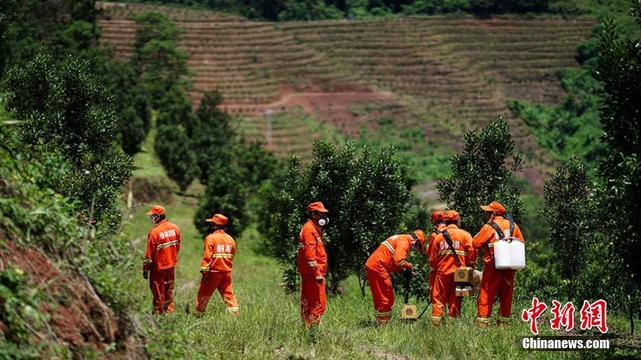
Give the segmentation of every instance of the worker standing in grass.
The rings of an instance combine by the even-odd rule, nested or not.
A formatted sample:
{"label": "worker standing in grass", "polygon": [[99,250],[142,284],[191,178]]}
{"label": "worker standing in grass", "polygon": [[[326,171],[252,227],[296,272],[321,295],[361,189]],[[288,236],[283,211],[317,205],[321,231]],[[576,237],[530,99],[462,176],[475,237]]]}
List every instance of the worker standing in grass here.
{"label": "worker standing in grass", "polygon": [[[434,229],[432,233],[430,234],[428,244],[428,249],[426,253],[429,255],[435,239],[437,235],[441,233],[446,226],[444,218],[445,211],[441,210],[437,210],[431,213],[431,221]],[[430,267],[429,280],[430,297],[432,305],[434,303],[434,299],[431,296],[431,289],[433,288],[436,275],[436,270]],[[428,264],[429,262],[429,256],[428,258]]]}
{"label": "worker standing in grass", "polygon": [[394,235],[386,239],[371,255],[368,259],[365,265],[368,280],[373,299],[376,318],[379,324],[386,324],[391,317],[394,300],[394,294],[390,274],[395,272],[408,271],[412,272],[413,268],[411,263],[407,261],[407,257],[411,249],[417,250],[421,253],[425,253],[425,235],[422,230],[418,229],[411,234]]}
{"label": "worker standing in grass", "polygon": [[330,220],[327,216],[328,211],[321,202],[313,202],[307,206],[308,220],[304,225],[299,235],[298,258],[297,262],[299,271],[301,275],[301,316],[307,327],[318,323],[326,308],[326,288],[324,279],[327,269],[327,255],[323,241],[323,234],[320,227],[326,226]]}
{"label": "worker standing in grass", "polygon": [[217,288],[228,310],[231,314],[238,315],[239,307],[234,293],[232,287],[232,279],[231,272],[233,268],[233,261],[236,251],[236,245],[234,239],[224,231],[228,222],[228,218],[221,214],[215,214],[209,219],[204,220],[210,223],[209,233],[204,240],[204,253],[200,269],[202,276],[198,291],[195,308],[199,312],[204,312],[213,293]]}
{"label": "worker standing in grass", "polygon": [[445,306],[448,305],[448,317],[455,318],[460,315],[462,298],[455,294],[456,285],[454,275],[457,268],[462,267],[474,267],[476,263],[477,253],[472,244],[472,237],[470,233],[458,227],[458,223],[460,218],[459,213],[453,210],[449,210],[444,213],[443,217],[446,227],[436,236],[428,254],[430,267],[436,273],[434,285],[431,289],[432,307],[432,323],[437,326],[441,324]]}
{"label": "worker standing in grass", "polygon": [[175,268],[178,262],[178,255],[181,243],[180,230],[177,226],[166,219],[165,207],[157,205],[153,205],[151,210],[147,213],[155,227],[149,232],[148,237],[147,248],[143,265],[143,278],[149,279],[151,291],[153,295],[153,314],[171,313],[175,310],[175,305],[173,301],[173,292],[175,277]]}
{"label": "worker standing in grass", "polygon": [[[504,206],[496,201],[492,201],[489,205],[480,207],[485,213],[486,224],[484,224],[478,234],[473,238],[473,246],[477,249],[484,248],[484,268],[480,291],[477,304],[478,310],[478,314],[477,323],[483,326],[488,326],[493,304],[498,292],[500,305],[498,321],[499,324],[509,324],[510,320],[513,295],[514,279],[514,269],[504,269],[500,270],[495,268],[494,259],[494,243],[499,240],[499,235],[493,226],[497,226],[503,233],[506,238],[516,238],[523,242],[524,238],[518,225],[514,224],[508,213],[509,220],[504,217],[506,210]],[[513,225],[513,231],[510,230]]]}

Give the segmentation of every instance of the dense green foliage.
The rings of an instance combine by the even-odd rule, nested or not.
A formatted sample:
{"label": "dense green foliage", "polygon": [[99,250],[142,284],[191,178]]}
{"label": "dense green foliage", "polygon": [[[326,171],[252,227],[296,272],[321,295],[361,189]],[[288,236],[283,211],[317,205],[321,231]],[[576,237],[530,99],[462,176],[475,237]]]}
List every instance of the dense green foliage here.
{"label": "dense green foliage", "polygon": [[[638,185],[641,174],[641,115],[638,110],[641,99],[641,50],[638,45],[640,37],[624,37],[619,34],[614,22],[606,22],[600,48],[597,69],[598,79],[603,82],[601,117],[604,133],[603,140],[606,149],[604,157],[599,161],[599,176],[601,180],[600,205],[605,234],[612,241],[622,260],[629,280],[636,284],[637,288],[641,283],[641,265],[638,260],[641,250],[638,240],[640,236],[641,220],[638,215],[641,211],[641,190]],[[641,6],[638,2],[634,5],[633,10],[638,26],[641,27]]]}
{"label": "dense green foliage", "polygon": [[70,58],[58,66],[50,56],[38,56],[24,67],[10,71],[8,78],[8,89],[14,93],[7,105],[19,119],[25,119],[20,128],[21,139],[26,143],[32,145],[46,145],[56,151],[68,161],[69,167],[59,175],[53,187],[56,191],[81,203],[80,208],[87,216],[97,220],[104,220],[114,227],[121,220],[116,210],[116,201],[121,191],[121,186],[130,178],[133,168],[131,158],[125,155],[114,146],[115,134],[114,129],[117,119],[109,105],[106,91],[89,72],[87,64]]}
{"label": "dense green foliage", "polygon": [[93,8],[93,1],[59,1],[55,2],[25,1],[19,7],[17,1],[12,0],[3,3],[4,8],[0,12],[0,47],[6,46],[6,51],[2,51],[0,66],[0,75],[4,71],[16,66],[21,66],[39,54],[49,54],[55,62],[62,62],[70,55],[88,62],[88,66],[113,99],[113,103],[118,119],[116,127],[118,140],[126,154],[132,155],[140,150],[140,144],[148,132],[150,124],[150,111],[144,84],[139,84],[133,70],[127,65],[114,60],[109,49],[95,47],[100,31],[96,24],[96,14]]}
{"label": "dense green foliage", "polygon": [[[465,13],[486,16],[494,14],[545,13],[577,14],[583,11],[579,3],[562,0],[311,0],[299,1],[289,0],[267,1],[263,0],[247,1],[221,0],[164,0],[165,4],[183,4],[240,14],[251,19],[277,21],[367,18],[373,16],[387,16],[396,14],[415,15],[427,15],[457,13]],[[142,0],[134,0],[130,2],[153,2]]]}
{"label": "dense green foliage", "polygon": [[541,216],[547,220],[551,230],[549,242],[555,255],[558,271],[568,286],[567,294],[570,299],[575,299],[578,278],[586,266],[586,251],[588,244],[592,242],[590,229],[591,225],[590,213],[594,210],[590,208],[591,183],[587,169],[576,156],[571,158],[569,162],[559,167],[555,175],[546,182],[544,190],[546,208],[540,210]]}
{"label": "dense green foliage", "polygon": [[[564,138],[570,142],[585,141],[581,147],[573,147],[562,152],[564,158],[574,152],[579,157],[571,157],[545,185],[546,207],[539,212],[548,220],[552,232],[550,242],[555,255],[546,257],[555,275],[559,274],[567,288],[567,297],[581,299],[600,298],[607,299],[612,309],[618,312],[629,311],[631,321],[637,316],[638,306],[635,299],[638,293],[639,266],[635,259],[639,257],[638,229],[639,193],[636,184],[640,174],[638,157],[640,140],[638,125],[639,83],[641,58],[638,47],[639,24],[635,30],[625,21],[626,26],[619,28],[611,21],[606,21],[604,26],[594,28],[599,41],[592,39],[578,48],[585,63],[574,83],[580,93],[575,93],[574,103],[582,106],[573,109],[565,104],[567,119],[574,123],[574,130],[556,132],[556,139],[580,130]],[[541,288],[560,283],[555,276],[551,276]],[[600,114],[599,132],[594,126],[593,117]],[[602,145],[592,146],[597,134],[601,134]],[[639,19],[639,5],[636,3],[634,15]],[[598,180],[593,186],[590,174]],[[595,175],[590,169],[599,166]],[[572,112],[580,115],[573,120]],[[600,82],[590,77],[594,73]],[[586,118],[583,114],[593,114]]]}
{"label": "dense green foliage", "polygon": [[291,159],[287,176],[283,181],[274,184],[266,199],[270,205],[268,213],[264,214],[263,220],[268,241],[272,251],[285,268],[285,279],[289,288],[293,290],[295,283],[297,246],[300,229],[306,220],[306,205],[314,201],[321,201],[330,212],[329,216],[340,220],[329,224],[325,230],[328,259],[328,279],[330,291],[335,291],[339,284],[352,274],[362,274],[362,267],[368,257],[383,240],[399,231],[407,233],[415,229],[407,229],[402,220],[409,207],[411,181],[404,161],[396,156],[393,147],[374,153],[365,147],[359,155],[352,143],[339,149],[325,142],[315,142],[314,147],[314,159],[308,167],[302,169],[296,159]]}
{"label": "dense green foliage", "polygon": [[180,35],[184,33],[183,29],[176,28],[174,22],[170,21],[165,15],[152,11],[135,15],[136,25],[136,40],[134,44],[131,62],[141,81],[147,85],[152,107],[159,111],[168,104],[165,93],[176,91],[172,88],[176,87],[187,90],[191,84],[186,77],[189,73],[187,65],[188,53],[184,50],[178,48],[177,42]]}
{"label": "dense green foliage", "polygon": [[[132,260],[126,241],[118,241],[113,237],[120,224],[121,214],[116,202],[122,190],[123,181],[130,177],[132,165],[131,159],[122,154],[113,140],[115,119],[101,95],[101,89],[87,73],[86,65],[71,58],[58,68],[42,66],[51,57],[41,56],[18,71],[10,72],[9,85],[23,85],[8,104],[16,112],[2,120],[7,120],[20,114],[25,120],[9,121],[0,128],[0,241],[4,258],[11,250],[8,241],[19,248],[40,251],[61,269],[55,280],[59,280],[69,273],[88,279],[111,309],[125,322],[130,321],[130,293],[126,290],[131,283],[120,275],[131,268]],[[82,345],[63,342],[51,328],[51,315],[48,310],[65,303],[65,293],[58,287],[41,286],[43,279],[29,279],[23,274],[33,272],[34,268],[24,269],[5,264],[0,272],[2,283],[0,287],[0,320],[3,326],[0,356],[11,358],[66,357],[82,353]],[[32,104],[35,95],[40,96],[44,106],[30,111],[25,104]],[[132,327],[123,327],[122,336],[129,336]],[[78,142],[66,143],[64,134]]]}
{"label": "dense green foliage", "polygon": [[[431,329],[423,322],[410,327],[371,328],[365,320],[372,299],[351,294],[333,298],[317,343],[297,323],[297,297],[281,293],[277,285],[278,271],[272,260],[252,255],[246,248],[260,249],[263,244],[285,264],[286,280],[292,289],[296,278],[295,259],[298,232],[305,219],[304,208],[310,201],[321,200],[331,210],[332,223],[326,228],[331,290],[354,281],[349,274],[359,274],[368,255],[388,236],[427,225],[426,213],[409,193],[413,183],[408,166],[392,148],[359,151],[351,144],[339,150],[326,143],[316,144],[313,162],[304,168],[295,158],[285,167],[257,143],[247,144],[237,138],[229,115],[216,108],[223,101],[218,93],[205,94],[198,110],[192,113],[185,57],[174,45],[180,30],[153,13],[139,18],[146,23],[132,64],[112,62],[110,53],[92,47],[99,32],[93,25],[92,1],[71,2],[8,1],[0,3],[0,74],[12,67],[6,82],[9,105],[20,124],[0,127],[0,245],[5,237],[42,250],[69,267],[87,275],[124,324],[143,323],[150,338],[146,355],[158,358],[225,356],[230,357],[316,357],[318,350],[335,357],[418,357],[435,352],[458,358],[483,353],[512,358],[522,357],[503,329],[479,332],[467,324],[475,310],[467,300],[463,317],[448,329]],[[513,107],[535,131],[541,143],[564,161],[573,153],[590,162],[600,160],[600,187],[594,204],[588,196],[588,171],[574,158],[546,184],[545,216],[552,227],[551,247],[558,253],[551,257],[544,241],[528,242],[528,268],[517,275],[517,301],[533,294],[565,298],[560,281],[569,282],[571,298],[575,287],[577,299],[607,299],[613,311],[624,310],[624,291],[633,296],[639,284],[638,218],[640,169],[638,115],[640,73],[638,41],[619,38],[613,25],[607,25],[598,64],[593,59],[597,52],[594,39],[579,48],[583,70],[562,72],[561,78],[569,93],[561,108],[548,109],[515,102]],[[231,217],[230,233],[253,243],[239,243],[239,299],[248,316],[223,320],[212,303],[207,320],[195,321],[181,312],[160,321],[147,317],[131,318],[128,311],[147,312],[148,292],[141,279],[132,280],[131,239],[144,236],[149,228],[138,226],[134,237],[117,239],[109,236],[122,226],[118,197],[133,168],[130,159],[122,153],[135,154],[149,131],[152,105],[157,115],[156,150],[172,179],[184,190],[196,179],[207,186],[198,211],[182,220],[204,232],[204,219],[219,211]],[[464,227],[475,230],[482,222],[478,205],[498,198],[515,216],[524,215],[514,175],[521,165],[506,123],[500,121],[465,136],[465,150],[451,160],[453,175],[439,182],[439,198],[461,212]],[[579,6],[572,2],[427,0],[413,2],[367,1],[327,1],[242,3],[210,1],[256,18],[279,20],[381,15],[474,12],[478,14],[530,11],[574,12]],[[33,330],[46,331],[47,314],[36,312],[46,299],[40,288],[27,287],[20,271],[8,267],[0,271],[0,320],[11,332],[0,339],[0,357],[70,357],[70,350],[58,342],[33,342]],[[178,301],[192,302],[195,291],[191,269],[179,274]],[[196,229],[185,231],[188,269],[202,253]],[[594,106],[603,100],[601,125],[606,130],[605,147],[595,141],[601,132]],[[466,334],[470,346],[449,347],[451,337]],[[589,76],[596,65],[605,91],[595,96],[599,85]],[[426,295],[424,277],[413,284],[416,298]],[[529,334],[521,322],[509,328],[510,335]],[[574,266],[573,250],[582,256],[582,266]],[[415,343],[417,330],[427,334],[426,341]],[[599,223],[598,232],[586,226],[586,222]],[[260,219],[262,233],[251,227]],[[591,210],[603,221],[592,221]],[[425,259],[413,256],[412,261],[419,264]],[[218,330],[211,333],[212,320]]]}
{"label": "dense green foliage", "polygon": [[437,184],[440,200],[448,204],[449,208],[457,210],[461,216],[461,226],[466,229],[479,229],[485,221],[480,206],[496,200],[503,204],[518,223],[522,219],[523,213],[523,205],[520,196],[521,190],[514,186],[514,175],[522,169],[522,155],[514,152],[515,143],[510,133],[508,124],[504,120],[500,119],[485,126],[480,133],[470,130],[465,135],[465,141],[464,150],[453,157],[450,161],[453,171],[451,176],[440,180]]}

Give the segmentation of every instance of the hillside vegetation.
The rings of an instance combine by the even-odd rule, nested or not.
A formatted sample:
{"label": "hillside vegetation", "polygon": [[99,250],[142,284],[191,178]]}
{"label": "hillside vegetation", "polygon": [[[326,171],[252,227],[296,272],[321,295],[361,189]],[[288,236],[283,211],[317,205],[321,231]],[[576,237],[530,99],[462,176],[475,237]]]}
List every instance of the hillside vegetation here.
{"label": "hillside vegetation", "polygon": [[[527,157],[526,170],[533,185],[541,189],[540,177],[549,170],[550,160],[538,145],[532,132],[522,120],[513,118],[507,106],[507,100],[514,99],[550,105],[559,104],[564,94],[557,72],[563,68],[578,67],[576,46],[589,37],[594,18],[497,18],[487,19],[439,17],[416,17],[274,23],[246,21],[240,18],[207,11],[183,10],[132,4],[106,4],[100,23],[103,43],[114,45],[118,57],[130,58],[135,37],[135,24],[131,14],[151,9],[165,13],[184,31],[179,45],[190,54],[188,63],[192,73],[194,107],[198,104],[203,92],[218,89],[225,99],[221,107],[241,119],[241,127],[249,138],[266,139],[268,110],[279,113],[279,119],[285,119],[271,129],[271,149],[282,156],[291,153],[310,159],[312,127],[300,124],[298,113],[302,110],[315,122],[331,125],[344,137],[357,138],[372,135],[367,131],[390,123],[393,128],[418,131],[420,144],[409,148],[421,158],[427,158],[424,147],[441,152],[459,148],[465,129],[481,127],[500,115],[508,119],[518,144]],[[379,134],[372,142],[385,141],[386,134]],[[387,137],[401,138],[400,133],[386,132]],[[436,178],[433,174],[422,174],[422,179]]]}
{"label": "hillside vegetation", "polygon": [[[0,119],[0,359],[101,358],[207,359],[212,358],[387,358],[640,358],[641,342],[635,324],[641,314],[640,214],[641,142],[638,105],[641,101],[641,3],[621,0],[431,0],[207,1],[207,6],[233,9],[236,15],[178,7],[95,2],[91,0],[5,0],[0,7]],[[516,274],[511,324],[497,326],[493,317],[488,328],[475,327],[476,298],[465,298],[461,317],[437,326],[429,322],[429,311],[416,323],[399,320],[403,290],[399,274],[391,276],[397,298],[389,326],[375,326],[372,300],[362,265],[386,237],[420,228],[429,232],[432,209],[457,209],[461,227],[473,234],[486,222],[478,206],[498,199],[514,217],[526,239],[527,267]],[[300,318],[299,277],[295,259],[307,203],[321,200],[330,211],[331,224],[323,229],[329,264],[325,279],[330,302],[319,326],[306,329]],[[213,212],[229,216],[227,230],[239,244],[233,274],[241,315],[229,317],[217,294],[204,314],[193,313],[207,223]],[[140,271],[148,232],[153,226],[146,214],[153,203],[166,206],[168,218],[182,229],[182,245],[176,270],[175,313],[153,317],[150,284]],[[532,336],[535,323],[542,335],[610,339],[610,350],[559,352],[523,351],[521,338]],[[426,307],[428,270],[424,255],[414,252],[407,259],[415,265],[409,301],[422,310]],[[552,330],[553,302],[575,306],[574,318]],[[537,299],[549,306],[534,324],[536,305]],[[589,303],[608,305],[599,312],[586,312]],[[624,24],[600,18],[611,13]],[[298,20],[276,23],[247,19]],[[533,11],[515,18],[504,13]],[[189,0],[189,5],[206,6],[199,0]],[[631,8],[631,18],[617,17]]]}

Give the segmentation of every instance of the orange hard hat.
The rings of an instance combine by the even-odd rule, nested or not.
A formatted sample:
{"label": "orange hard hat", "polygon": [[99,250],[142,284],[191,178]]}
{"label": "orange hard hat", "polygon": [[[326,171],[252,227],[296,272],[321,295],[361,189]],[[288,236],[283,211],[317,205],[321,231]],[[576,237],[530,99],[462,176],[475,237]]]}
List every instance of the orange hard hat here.
{"label": "orange hard hat", "polygon": [[153,205],[151,209],[146,215],[150,216],[153,215],[165,215],[165,209],[163,206],[157,205]]}
{"label": "orange hard hat", "polygon": [[444,219],[445,212],[442,210],[437,210],[433,212],[432,211],[431,218],[432,222],[442,222]]}
{"label": "orange hard hat", "polygon": [[493,212],[498,215],[503,215],[506,211],[505,207],[503,205],[496,201],[492,201],[489,205],[483,206],[481,206],[481,209],[488,212]]}
{"label": "orange hard hat", "polygon": [[214,214],[212,217],[212,218],[204,220],[207,222],[212,222],[215,224],[223,226],[227,224],[228,220],[228,218],[221,214]]}
{"label": "orange hard hat", "polygon": [[454,210],[447,210],[444,215],[444,220],[458,222],[460,218],[460,216],[458,212]]}
{"label": "orange hard hat", "polygon": [[425,245],[426,239],[425,235],[423,231],[419,229],[418,229],[414,231],[413,234],[417,239],[419,242],[421,246],[419,248],[419,252],[424,253],[425,251]]}
{"label": "orange hard hat", "polygon": [[316,211],[321,212],[325,212],[325,213],[329,212],[324,206],[322,202],[312,202],[314,203],[310,203],[307,208],[308,212],[312,212]]}

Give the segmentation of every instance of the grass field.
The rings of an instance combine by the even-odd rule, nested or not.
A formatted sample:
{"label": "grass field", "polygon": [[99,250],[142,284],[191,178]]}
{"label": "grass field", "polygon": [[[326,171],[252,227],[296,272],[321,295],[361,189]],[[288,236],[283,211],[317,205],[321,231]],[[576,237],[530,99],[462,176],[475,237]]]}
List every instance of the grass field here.
{"label": "grass field", "polygon": [[[531,306],[532,294],[515,293],[511,325],[499,327],[493,323],[488,329],[474,325],[476,314],[476,298],[464,298],[462,317],[448,321],[441,327],[433,327],[429,321],[431,307],[418,322],[408,323],[401,320],[402,294],[397,294],[393,320],[386,326],[380,327],[375,324],[372,299],[368,288],[362,296],[356,277],[349,278],[344,285],[346,292],[328,299],[327,309],[318,328],[313,331],[306,330],[299,316],[299,291],[288,295],[281,286],[282,274],[277,260],[264,256],[262,234],[251,226],[237,240],[237,255],[234,261],[233,282],[240,308],[240,316],[228,315],[219,293],[215,292],[203,316],[195,318],[193,309],[200,279],[199,269],[203,251],[203,239],[197,232],[193,221],[197,206],[197,200],[203,192],[202,186],[192,185],[186,196],[175,195],[172,203],[166,204],[167,218],[181,227],[182,243],[176,275],[175,296],[176,310],[172,315],[151,316],[152,298],[147,281],[142,278],[141,268],[146,246],[146,237],[153,225],[145,214],[152,204],[142,204],[132,210],[122,234],[123,239],[129,242],[140,261],[129,274],[130,294],[134,301],[134,321],[146,336],[146,353],[155,359],[272,359],[479,359],[620,358],[638,358],[641,354],[641,339],[640,335],[630,336],[630,325],[624,317],[608,314],[608,335],[612,336],[611,346],[619,346],[617,350],[576,351],[572,352],[522,350],[522,337],[531,336],[529,324],[520,319],[521,312]],[[152,133],[143,145],[143,152],[136,156],[136,177],[165,177],[153,150]],[[575,329],[570,333],[556,332],[550,328],[550,309],[537,321],[541,335],[579,335],[579,311],[581,304],[576,304]],[[409,299],[421,312],[427,304],[416,299]],[[599,331],[591,330],[580,335],[586,336],[597,335]],[[517,284],[523,273],[516,273]],[[551,299],[540,299],[551,306]],[[192,312],[185,312],[188,304]]]}
{"label": "grass field", "polygon": [[[136,288],[131,290],[135,297],[137,318],[147,334],[147,352],[154,358],[224,359],[237,358],[263,359],[267,358],[288,359],[438,359],[491,358],[510,359],[533,358],[538,359],[592,357],[600,358],[614,354],[610,351],[574,352],[527,351],[520,349],[522,336],[531,336],[528,323],[521,321],[518,315],[529,303],[513,305],[513,325],[500,327],[493,325],[485,329],[473,324],[476,314],[474,298],[465,298],[462,317],[448,322],[444,326],[434,327],[429,322],[430,308],[421,320],[413,323],[406,323],[400,319],[402,297],[398,293],[392,322],[383,328],[375,325],[371,295],[362,296],[355,278],[348,279],[345,293],[328,299],[328,307],[319,327],[311,332],[305,329],[299,317],[299,293],[286,294],[280,285],[281,275],[279,267],[275,260],[258,254],[261,243],[260,234],[254,229],[248,230],[237,239],[237,254],[233,270],[234,287],[240,306],[240,315],[235,317],[228,315],[218,293],[214,294],[203,317],[193,317],[193,307],[200,277],[199,268],[202,252],[202,238],[198,236],[193,225],[194,206],[180,203],[167,206],[167,218],[181,227],[183,235],[176,282],[175,299],[177,310],[172,315],[151,316],[151,293],[138,268],[134,270]],[[136,210],[125,229],[123,236],[135,240],[135,251],[143,258],[146,235],[152,225],[146,215],[147,205]],[[538,321],[542,334],[553,335],[547,319]],[[625,322],[611,317],[610,326],[624,331]],[[426,304],[410,299],[422,311]],[[192,305],[192,313],[185,313],[186,304]]]}

